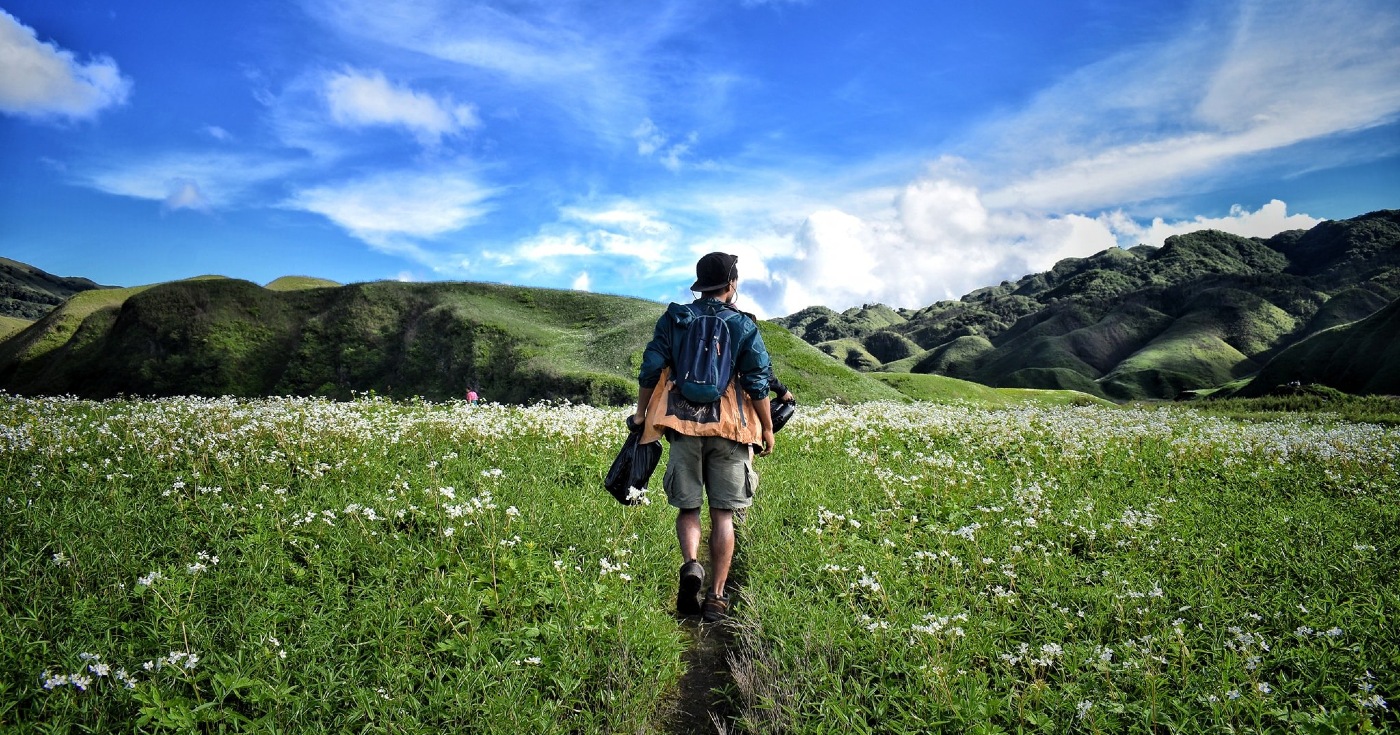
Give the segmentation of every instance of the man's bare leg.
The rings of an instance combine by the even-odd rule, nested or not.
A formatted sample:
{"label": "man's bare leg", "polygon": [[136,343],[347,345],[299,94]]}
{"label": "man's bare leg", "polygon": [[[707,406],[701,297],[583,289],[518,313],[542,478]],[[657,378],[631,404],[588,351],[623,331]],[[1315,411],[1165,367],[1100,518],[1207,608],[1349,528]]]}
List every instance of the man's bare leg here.
{"label": "man's bare leg", "polygon": [[[711,572],[712,592],[719,597],[725,594],[725,586],[729,572],[735,547],[735,541],[732,510],[719,510],[710,508],[711,529],[709,543],[709,548],[712,568]],[[698,514],[697,512],[696,527],[698,535]]]}
{"label": "man's bare leg", "polygon": [[679,510],[676,522],[676,531],[680,549],[683,556],[683,561],[697,559],[701,535],[700,513],[700,508]]}

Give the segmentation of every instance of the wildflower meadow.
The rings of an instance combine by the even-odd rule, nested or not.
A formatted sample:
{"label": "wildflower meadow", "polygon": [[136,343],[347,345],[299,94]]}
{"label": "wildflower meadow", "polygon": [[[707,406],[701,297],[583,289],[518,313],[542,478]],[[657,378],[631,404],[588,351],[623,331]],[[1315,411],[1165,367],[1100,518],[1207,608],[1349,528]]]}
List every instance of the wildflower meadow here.
{"label": "wildflower meadow", "polygon": [[[655,487],[634,507],[618,506],[600,482],[625,434],[622,408],[398,402],[367,395],[348,402],[290,398],[85,401],[0,395],[0,727],[8,732],[665,733],[692,639],[673,612],[677,565],[672,513]],[[759,497],[740,520],[729,671],[727,732],[794,733],[1048,732],[1052,733],[1373,732],[1400,730],[1400,429],[1311,414],[1236,421],[1179,408],[1017,407],[878,403],[805,407],[779,436],[777,453],[758,461]]]}

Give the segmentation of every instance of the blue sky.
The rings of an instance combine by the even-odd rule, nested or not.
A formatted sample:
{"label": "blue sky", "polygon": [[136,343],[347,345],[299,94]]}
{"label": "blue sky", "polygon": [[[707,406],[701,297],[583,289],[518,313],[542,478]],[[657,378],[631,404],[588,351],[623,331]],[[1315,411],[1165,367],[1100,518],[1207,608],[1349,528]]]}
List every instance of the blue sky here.
{"label": "blue sky", "polygon": [[264,283],[290,273],[337,280],[477,280],[631,295],[663,301],[684,299],[697,256],[715,249],[740,254],[742,303],[768,317],[819,304],[839,309],[872,302],[915,308],[1117,245],[1160,244],[1168,235],[1210,227],[1256,237],[1400,205],[1400,10],[1393,0],[1329,2],[1033,2],[937,3],[924,0],[676,1],[245,0],[240,2],[0,0],[0,255],[110,285],[135,285],[215,273]]}

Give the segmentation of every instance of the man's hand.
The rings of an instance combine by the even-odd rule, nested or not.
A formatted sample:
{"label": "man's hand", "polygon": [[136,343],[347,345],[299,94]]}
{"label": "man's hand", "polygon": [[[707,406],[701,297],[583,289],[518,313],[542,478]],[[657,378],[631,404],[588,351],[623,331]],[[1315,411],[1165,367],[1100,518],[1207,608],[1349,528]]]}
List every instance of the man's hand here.
{"label": "man's hand", "polygon": [[764,428],[762,435],[762,440],[765,447],[756,455],[761,457],[770,455],[773,451],[775,447],[775,436],[772,428]]}

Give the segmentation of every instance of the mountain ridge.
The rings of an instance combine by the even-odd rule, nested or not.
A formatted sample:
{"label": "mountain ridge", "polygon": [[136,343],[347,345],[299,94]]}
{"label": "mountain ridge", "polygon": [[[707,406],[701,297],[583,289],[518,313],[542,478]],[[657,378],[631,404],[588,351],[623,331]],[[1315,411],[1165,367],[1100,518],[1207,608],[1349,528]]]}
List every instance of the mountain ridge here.
{"label": "mountain ridge", "polygon": [[68,277],[56,276],[31,265],[0,256],[0,316],[31,322],[37,320],[75,294],[83,291],[112,288],[81,277]]}
{"label": "mountain ridge", "polygon": [[[914,310],[872,304],[839,313],[821,306],[774,320],[853,368],[874,372],[922,372],[969,379],[991,386],[1077,389],[1116,400],[1171,399],[1188,396],[1258,373],[1289,346],[1326,329],[1362,320],[1400,297],[1400,210],[1382,210],[1347,220],[1323,222],[1309,230],[1288,231],[1269,238],[1247,238],[1209,229],[1168,238],[1162,247],[1113,248],[1084,258],[1063,259],[1048,270]],[[881,349],[890,345],[892,336],[905,338],[918,347],[917,352],[883,360]],[[900,323],[876,324],[866,314],[894,313],[903,318]]]}

